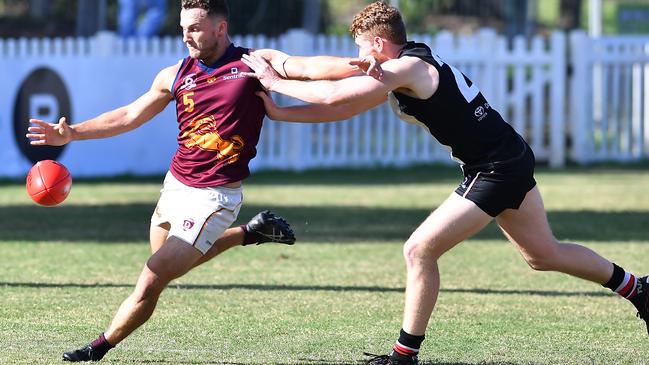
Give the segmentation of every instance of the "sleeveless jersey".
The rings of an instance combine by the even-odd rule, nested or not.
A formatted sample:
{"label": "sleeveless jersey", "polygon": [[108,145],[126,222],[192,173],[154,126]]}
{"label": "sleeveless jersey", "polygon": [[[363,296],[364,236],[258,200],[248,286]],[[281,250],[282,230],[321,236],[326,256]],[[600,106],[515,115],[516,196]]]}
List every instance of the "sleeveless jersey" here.
{"label": "sleeveless jersey", "polygon": [[422,125],[442,144],[450,148],[452,157],[463,165],[473,165],[510,159],[519,155],[524,149],[523,140],[515,131],[487,101],[475,85],[457,69],[443,62],[438,56],[433,54],[428,46],[420,43],[408,42],[398,57],[409,56],[416,57],[435,67],[439,74],[439,84],[435,93],[429,98],[425,100],[415,98],[396,92],[391,92],[389,96],[390,102],[396,114],[406,122]]}
{"label": "sleeveless jersey", "polygon": [[252,71],[241,60],[241,56],[249,52],[247,49],[230,45],[223,56],[213,66],[208,66],[196,59],[188,57],[183,60],[171,90],[176,100],[177,121],[179,126],[178,148],[172,160],[170,170],[174,177],[187,186],[200,188],[218,186],[242,180],[250,175],[248,164],[255,155],[265,111],[262,100],[253,93],[262,89],[257,79],[242,77],[239,73]]}

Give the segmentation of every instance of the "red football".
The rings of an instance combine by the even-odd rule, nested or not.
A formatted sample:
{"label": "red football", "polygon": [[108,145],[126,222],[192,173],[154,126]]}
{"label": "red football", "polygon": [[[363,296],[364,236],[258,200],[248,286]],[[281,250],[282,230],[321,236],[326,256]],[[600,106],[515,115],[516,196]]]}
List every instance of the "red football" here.
{"label": "red football", "polygon": [[60,163],[52,160],[43,160],[35,164],[30,170],[26,179],[26,188],[28,193],[32,200],[41,205],[48,206],[52,206],[57,205],[64,201],[68,195],[71,189],[72,179],[68,169]]}

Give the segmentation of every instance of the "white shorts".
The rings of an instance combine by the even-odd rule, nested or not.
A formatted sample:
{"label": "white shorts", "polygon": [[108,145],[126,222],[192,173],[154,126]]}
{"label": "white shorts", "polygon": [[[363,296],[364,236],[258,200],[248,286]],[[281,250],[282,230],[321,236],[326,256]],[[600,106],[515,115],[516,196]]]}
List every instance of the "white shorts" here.
{"label": "white shorts", "polygon": [[158,203],[151,219],[151,224],[157,226],[166,223],[170,224],[169,236],[174,236],[193,246],[204,254],[210,249],[216,240],[222,236],[225,231],[236,220],[243,200],[242,187],[236,188],[215,187],[211,188],[197,188],[186,186],[175,178],[169,171],[165,178]]}

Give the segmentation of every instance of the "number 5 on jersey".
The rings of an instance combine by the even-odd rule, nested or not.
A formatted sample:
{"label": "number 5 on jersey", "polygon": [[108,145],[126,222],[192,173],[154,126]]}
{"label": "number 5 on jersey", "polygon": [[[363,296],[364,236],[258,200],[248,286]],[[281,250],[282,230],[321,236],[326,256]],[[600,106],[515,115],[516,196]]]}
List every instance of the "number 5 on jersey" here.
{"label": "number 5 on jersey", "polygon": [[190,93],[183,94],[183,103],[186,107],[184,111],[188,113],[192,113],[194,111],[194,107],[195,103],[192,97],[194,94],[194,92],[188,92]]}

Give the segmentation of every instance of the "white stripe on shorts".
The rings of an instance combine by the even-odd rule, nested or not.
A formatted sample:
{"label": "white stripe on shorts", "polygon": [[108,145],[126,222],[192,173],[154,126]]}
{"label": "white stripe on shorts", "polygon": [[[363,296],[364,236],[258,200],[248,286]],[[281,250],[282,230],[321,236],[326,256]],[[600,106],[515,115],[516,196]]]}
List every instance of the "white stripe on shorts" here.
{"label": "white stripe on shorts", "polygon": [[463,195],[463,198],[466,198],[468,194],[474,185],[478,178],[482,172],[478,172],[473,180]]}

